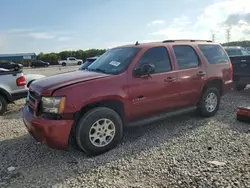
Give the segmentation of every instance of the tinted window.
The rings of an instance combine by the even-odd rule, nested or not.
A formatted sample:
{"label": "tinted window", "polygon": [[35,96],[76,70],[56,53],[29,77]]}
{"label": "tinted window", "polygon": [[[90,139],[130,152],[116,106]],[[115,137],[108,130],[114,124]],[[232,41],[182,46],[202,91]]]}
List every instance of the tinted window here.
{"label": "tinted window", "polygon": [[140,50],[139,48],[131,47],[122,47],[120,48],[114,48],[109,50],[99,57],[89,66],[87,70],[92,71],[96,71],[103,72],[109,74],[118,74],[126,70],[131,62],[132,60]]}
{"label": "tinted window", "polygon": [[199,66],[199,60],[197,55],[193,48],[190,46],[186,46],[182,45],[178,46],[177,45],[173,47],[179,69],[183,69],[196,67]]}
{"label": "tinted window", "polygon": [[250,55],[250,52],[244,49],[241,50],[242,55]]}
{"label": "tinted window", "polygon": [[155,66],[155,73],[167,72],[171,70],[171,64],[168,53],[165,47],[155,47],[146,51],[141,58],[136,66],[136,68],[138,68],[143,64],[151,64]]}
{"label": "tinted window", "polygon": [[241,55],[241,53],[240,49],[228,48],[229,49],[225,49],[229,56],[234,56]]}
{"label": "tinted window", "polygon": [[75,58],[69,58],[69,60],[75,60]]}
{"label": "tinted window", "polygon": [[219,45],[198,45],[198,46],[203,54],[206,58],[209,64],[215,64],[228,63],[229,61],[229,60],[226,53],[224,51]]}

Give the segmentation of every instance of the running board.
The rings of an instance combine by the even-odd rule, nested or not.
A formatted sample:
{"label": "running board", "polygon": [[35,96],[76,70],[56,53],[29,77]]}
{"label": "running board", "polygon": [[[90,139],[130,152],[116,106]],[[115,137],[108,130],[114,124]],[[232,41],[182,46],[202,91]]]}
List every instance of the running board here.
{"label": "running board", "polygon": [[177,116],[183,114],[188,113],[197,109],[197,107],[195,106],[191,106],[193,107],[188,107],[177,110],[172,111],[168,112],[161,113],[157,115],[152,116],[147,118],[145,118],[138,120],[130,122],[126,124],[128,128],[129,127],[133,127],[140,126],[153,123],[159,121],[163,120],[170,117]]}

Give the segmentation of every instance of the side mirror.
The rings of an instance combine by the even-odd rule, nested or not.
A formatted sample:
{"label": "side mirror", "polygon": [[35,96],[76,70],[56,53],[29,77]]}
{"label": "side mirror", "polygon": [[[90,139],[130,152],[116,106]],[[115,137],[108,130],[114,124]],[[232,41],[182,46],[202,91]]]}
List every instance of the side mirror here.
{"label": "side mirror", "polygon": [[134,75],[137,76],[141,77],[142,76],[147,76],[145,75],[149,76],[153,73],[155,72],[155,66],[151,64],[143,64],[141,67],[134,70]]}

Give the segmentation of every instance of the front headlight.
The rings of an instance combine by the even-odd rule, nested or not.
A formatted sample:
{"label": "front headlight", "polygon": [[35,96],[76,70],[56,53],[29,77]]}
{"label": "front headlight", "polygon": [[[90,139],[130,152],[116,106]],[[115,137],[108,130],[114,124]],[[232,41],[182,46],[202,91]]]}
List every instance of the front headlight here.
{"label": "front headlight", "polygon": [[52,113],[59,114],[63,113],[65,105],[66,98],[64,97],[42,97],[42,111],[46,113]]}

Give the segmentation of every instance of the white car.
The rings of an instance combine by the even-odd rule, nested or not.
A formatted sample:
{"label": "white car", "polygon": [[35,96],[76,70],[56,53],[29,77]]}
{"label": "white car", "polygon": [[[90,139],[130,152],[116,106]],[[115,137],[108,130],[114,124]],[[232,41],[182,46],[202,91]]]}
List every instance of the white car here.
{"label": "white car", "polygon": [[75,57],[68,57],[67,60],[59,60],[58,63],[63,66],[70,65],[81,65],[83,62],[83,60],[74,58]]}

